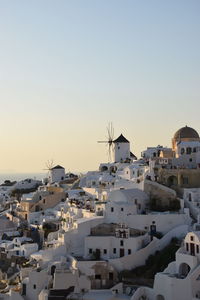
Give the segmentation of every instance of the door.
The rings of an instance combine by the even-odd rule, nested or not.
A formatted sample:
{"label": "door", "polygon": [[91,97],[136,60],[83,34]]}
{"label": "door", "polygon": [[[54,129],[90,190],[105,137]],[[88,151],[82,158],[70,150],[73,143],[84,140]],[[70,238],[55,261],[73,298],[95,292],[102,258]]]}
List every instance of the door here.
{"label": "door", "polygon": [[120,248],[120,257],[123,257],[124,255],[124,248]]}
{"label": "door", "polygon": [[194,256],[195,254],[195,247],[194,243],[190,243],[190,254]]}

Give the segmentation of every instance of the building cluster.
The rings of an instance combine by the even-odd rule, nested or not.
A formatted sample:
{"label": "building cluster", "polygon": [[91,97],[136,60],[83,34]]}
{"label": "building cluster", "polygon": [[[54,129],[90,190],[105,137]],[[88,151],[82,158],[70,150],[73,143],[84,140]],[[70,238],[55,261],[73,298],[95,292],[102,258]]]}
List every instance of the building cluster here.
{"label": "building cluster", "polygon": [[[131,152],[130,143],[122,134],[115,140],[110,141],[113,145],[113,157],[109,163],[101,163],[98,170],[80,176],[65,173],[65,169],[59,165],[50,168],[48,176],[42,182],[31,179],[15,182],[5,181],[0,187],[0,299],[21,300],[67,300],[115,300],[148,300],[190,300],[200,299],[200,137],[195,129],[185,126],[177,131],[172,140],[172,147],[149,147],[143,151],[140,160]],[[150,262],[165,251],[166,247],[175,247],[174,257],[169,251],[166,266],[163,261],[164,268],[158,269],[158,264],[153,266],[157,270],[152,278],[146,276],[152,266]],[[141,274],[136,273],[142,268]]]}

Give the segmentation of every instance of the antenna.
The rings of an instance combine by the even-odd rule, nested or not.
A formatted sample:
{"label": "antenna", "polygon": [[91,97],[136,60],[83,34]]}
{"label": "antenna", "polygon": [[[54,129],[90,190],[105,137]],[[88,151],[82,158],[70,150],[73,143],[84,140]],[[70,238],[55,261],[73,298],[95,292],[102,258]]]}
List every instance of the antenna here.
{"label": "antenna", "polygon": [[98,143],[103,143],[107,144],[108,148],[107,153],[109,162],[110,160],[111,162],[111,159],[113,148],[114,133],[114,129],[112,123],[113,122],[109,122],[107,128],[106,127],[107,131],[107,134],[106,139],[108,140],[104,141],[98,141]]}

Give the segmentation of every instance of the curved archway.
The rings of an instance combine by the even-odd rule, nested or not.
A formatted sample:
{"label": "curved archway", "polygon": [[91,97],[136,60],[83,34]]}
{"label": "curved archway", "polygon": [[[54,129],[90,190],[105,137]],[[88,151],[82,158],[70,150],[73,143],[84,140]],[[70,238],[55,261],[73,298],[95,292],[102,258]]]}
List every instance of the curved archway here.
{"label": "curved archway", "polygon": [[157,295],[156,300],[165,300],[164,296],[162,295]]}
{"label": "curved archway", "polygon": [[187,276],[189,273],[191,269],[189,265],[185,263],[181,263],[179,267],[179,276],[182,278],[188,277]]}
{"label": "curved archway", "polygon": [[51,268],[51,274],[53,277],[56,269],[56,266],[54,265],[52,265]]}
{"label": "curved archway", "polygon": [[101,168],[101,172],[108,171],[108,167],[106,166],[102,166]]}
{"label": "curved archway", "polygon": [[174,186],[178,185],[178,180],[176,176],[172,175],[173,176],[169,176],[167,180],[167,185],[170,186],[176,185]]}
{"label": "curved archway", "polygon": [[115,173],[117,171],[117,167],[115,166],[111,166],[109,170],[111,174],[112,173]]}

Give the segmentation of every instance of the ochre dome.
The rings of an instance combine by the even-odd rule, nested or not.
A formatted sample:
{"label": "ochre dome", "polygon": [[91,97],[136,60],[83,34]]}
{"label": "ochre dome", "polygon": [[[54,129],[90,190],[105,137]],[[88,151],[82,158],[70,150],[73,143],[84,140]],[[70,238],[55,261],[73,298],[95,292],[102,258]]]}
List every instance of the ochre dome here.
{"label": "ochre dome", "polygon": [[174,139],[176,140],[185,139],[199,139],[199,133],[198,135],[197,131],[190,127],[186,126],[184,127],[183,127],[177,131],[174,135]]}

